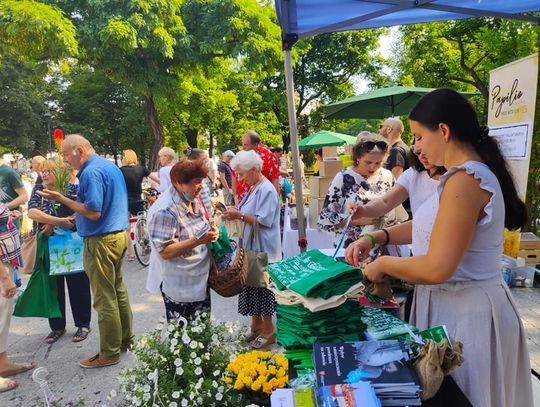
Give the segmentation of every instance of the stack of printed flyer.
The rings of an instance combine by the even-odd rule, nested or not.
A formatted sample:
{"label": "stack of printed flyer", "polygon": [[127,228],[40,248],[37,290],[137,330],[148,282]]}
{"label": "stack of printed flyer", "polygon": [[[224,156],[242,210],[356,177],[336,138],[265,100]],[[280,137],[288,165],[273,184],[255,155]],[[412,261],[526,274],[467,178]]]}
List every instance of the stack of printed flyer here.
{"label": "stack of printed flyer", "polygon": [[[327,407],[337,406],[342,404],[330,404],[331,394],[350,393],[354,396],[355,386],[362,390],[362,397],[369,394],[365,389],[364,381],[369,383],[373,389],[382,406],[413,406],[422,405],[419,397],[420,389],[410,359],[412,352],[409,342],[394,340],[335,343],[318,343],[314,345],[313,357],[318,389],[318,400],[327,396],[328,402],[322,405]],[[361,406],[365,404],[343,404],[349,406]],[[370,402],[365,405],[378,406]]]}

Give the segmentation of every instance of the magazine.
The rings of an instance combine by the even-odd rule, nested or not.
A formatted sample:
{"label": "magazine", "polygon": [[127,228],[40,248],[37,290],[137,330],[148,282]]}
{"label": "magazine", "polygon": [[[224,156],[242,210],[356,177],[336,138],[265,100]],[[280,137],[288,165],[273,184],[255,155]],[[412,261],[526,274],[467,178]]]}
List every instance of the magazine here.
{"label": "magazine", "polygon": [[314,345],[314,366],[316,373],[318,387],[329,385],[367,381],[377,384],[383,383],[389,385],[415,384],[415,379],[409,366],[406,362],[410,360],[410,348],[407,343],[395,340],[386,340],[384,341],[348,342],[340,343],[318,343]]}
{"label": "magazine", "polygon": [[[363,382],[369,382],[380,400],[382,406],[412,405],[422,405],[419,397],[420,389],[410,361],[412,350],[408,341],[390,340],[375,341],[334,343],[319,343],[314,345],[314,366],[318,388],[340,385],[354,385]],[[349,393],[345,392],[346,400],[355,400]],[[328,396],[330,390],[320,394]],[[349,406],[349,404],[335,404],[341,406]]]}
{"label": "magazine", "polygon": [[368,382],[359,382],[361,383],[347,384],[343,384],[320,387],[317,391],[317,407],[381,407],[381,402],[377,397],[373,388]]}

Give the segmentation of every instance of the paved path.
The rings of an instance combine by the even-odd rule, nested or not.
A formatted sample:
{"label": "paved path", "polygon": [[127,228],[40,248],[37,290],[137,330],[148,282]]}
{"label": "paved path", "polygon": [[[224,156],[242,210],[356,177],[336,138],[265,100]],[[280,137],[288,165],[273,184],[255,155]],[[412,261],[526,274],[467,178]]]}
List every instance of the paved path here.
{"label": "paved path", "polygon": [[[74,344],[71,339],[76,330],[73,325],[70,308],[67,304],[68,319],[67,333],[53,345],[46,344],[43,339],[49,332],[48,320],[37,318],[21,318],[13,317],[9,338],[8,353],[16,362],[34,361],[37,366],[45,366],[49,372],[49,384],[54,395],[66,399],[77,396],[86,400],[86,406],[112,406],[116,404],[106,399],[111,389],[118,387],[116,376],[121,368],[134,364],[135,360],[134,355],[122,354],[120,365],[97,369],[82,369],[78,364],[79,360],[97,353],[99,349],[99,341],[96,312],[92,310],[92,331],[87,340]],[[161,295],[150,294],[145,290],[146,270],[136,262],[125,263],[124,273],[134,317],[134,330],[136,335],[140,335],[154,328],[159,318],[165,315]],[[30,373],[24,373],[16,377],[19,387],[13,391],[0,394],[0,407],[33,407],[38,399],[43,400],[43,395],[38,385],[33,382]],[[248,319],[237,315],[237,298],[225,299],[216,295],[212,299],[212,307],[216,318],[223,321],[240,321],[248,324]]]}

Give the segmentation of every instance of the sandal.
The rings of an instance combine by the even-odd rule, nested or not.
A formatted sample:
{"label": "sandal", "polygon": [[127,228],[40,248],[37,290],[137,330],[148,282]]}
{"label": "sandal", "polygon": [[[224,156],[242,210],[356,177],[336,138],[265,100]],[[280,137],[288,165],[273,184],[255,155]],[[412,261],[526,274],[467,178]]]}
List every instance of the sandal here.
{"label": "sandal", "polygon": [[275,343],[276,338],[275,334],[272,334],[271,336],[267,338],[260,334],[257,338],[250,342],[250,346],[255,349],[260,349],[265,348]]}
{"label": "sandal", "polygon": [[0,376],[0,393],[6,392],[15,389],[18,385],[18,383],[17,382],[6,378],[1,378]]}
{"label": "sandal", "polygon": [[1,388],[2,383],[1,379],[4,377],[14,376],[32,369],[35,367],[34,363],[27,363],[21,364],[15,363],[11,363],[9,367],[3,371],[0,372],[0,386]]}
{"label": "sandal", "polygon": [[88,327],[79,327],[74,335],[72,339],[73,342],[80,342],[86,339],[91,331],[92,330]]}
{"label": "sandal", "polygon": [[245,335],[244,340],[246,342],[251,342],[256,339],[259,335],[259,333],[257,332],[250,331],[249,333]]}
{"label": "sandal", "polygon": [[49,344],[51,344],[55,342],[66,333],[66,330],[64,329],[62,330],[54,330],[49,333],[45,339],[45,342]]}
{"label": "sandal", "polygon": [[132,262],[136,260],[136,259],[135,255],[128,255],[127,257],[127,261],[130,262]]}

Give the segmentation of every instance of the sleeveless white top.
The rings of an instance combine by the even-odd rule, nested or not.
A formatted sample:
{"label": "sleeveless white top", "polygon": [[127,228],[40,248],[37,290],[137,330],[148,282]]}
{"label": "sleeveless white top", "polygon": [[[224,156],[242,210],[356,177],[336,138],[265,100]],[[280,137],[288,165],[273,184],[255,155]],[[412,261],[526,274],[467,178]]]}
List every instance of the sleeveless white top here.
{"label": "sleeveless white top", "polygon": [[438,211],[440,195],[448,178],[458,171],[464,170],[480,182],[480,187],[492,194],[491,199],[484,208],[485,216],[478,222],[471,242],[464,255],[454,275],[447,281],[452,282],[474,280],[485,280],[499,275],[500,271],[502,248],[504,237],[503,233],[505,218],[505,211],[504,200],[498,180],[488,166],[483,163],[475,161],[468,161],[461,165],[450,168],[440,179],[440,184],[438,188],[438,193],[428,198],[418,209],[413,222],[413,248],[415,255],[425,255],[429,246],[432,228]]}
{"label": "sleeveless white top", "polygon": [[[426,171],[418,172],[415,168],[410,168],[403,172],[396,182],[405,188],[409,195],[411,211],[413,215],[412,226],[412,243],[411,247],[413,255],[426,255],[429,244],[429,239],[433,225],[434,217],[431,220],[430,217],[418,215],[422,213],[436,214],[438,209],[438,199],[437,188],[439,184],[439,180],[432,179]],[[417,221],[418,216],[422,217]]]}

